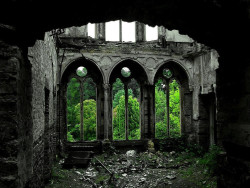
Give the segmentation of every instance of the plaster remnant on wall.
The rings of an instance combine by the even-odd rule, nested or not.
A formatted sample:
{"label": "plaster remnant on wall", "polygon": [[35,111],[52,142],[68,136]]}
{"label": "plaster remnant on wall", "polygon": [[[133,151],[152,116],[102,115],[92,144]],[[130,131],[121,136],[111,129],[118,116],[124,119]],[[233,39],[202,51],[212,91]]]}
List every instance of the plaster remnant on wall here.
{"label": "plaster remnant on wall", "polygon": [[146,67],[150,69],[155,68],[157,63],[155,59],[151,57],[150,57],[146,59]]}
{"label": "plaster remnant on wall", "polygon": [[112,59],[109,57],[106,56],[102,57],[102,58],[100,62],[100,65],[103,69],[108,70],[109,68],[112,64]]}

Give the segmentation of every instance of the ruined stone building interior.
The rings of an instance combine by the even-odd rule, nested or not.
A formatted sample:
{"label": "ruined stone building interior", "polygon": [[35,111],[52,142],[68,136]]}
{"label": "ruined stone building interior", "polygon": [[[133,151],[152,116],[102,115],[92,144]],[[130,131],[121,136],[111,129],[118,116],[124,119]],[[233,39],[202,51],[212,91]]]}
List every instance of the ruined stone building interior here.
{"label": "ruined stone building interior", "polygon": [[[157,147],[161,139],[158,135],[156,97],[156,86],[159,82],[164,92],[165,113],[164,134],[169,138],[173,132],[171,128],[170,95],[173,81],[177,86],[179,98],[178,105],[179,128],[176,133],[189,144],[198,145],[206,150],[215,144],[222,149],[217,159],[220,163],[216,181],[218,187],[250,187],[250,57],[250,2],[246,0],[236,1],[210,0],[178,0],[154,1],[142,0],[90,2],[46,1],[15,1],[1,3],[0,23],[0,187],[44,187],[51,178],[52,168],[58,157],[63,158],[65,163],[72,164],[71,159],[81,154],[105,153],[107,147],[126,148],[145,151],[149,150],[148,146],[149,140]],[[122,85],[124,109],[123,134],[114,126],[116,113],[115,106],[116,85],[118,81]],[[75,133],[70,132],[69,117],[71,112],[68,107],[71,99],[69,93],[71,83],[75,84],[73,89],[77,94],[78,113],[76,118],[78,127]],[[137,107],[136,118],[138,119],[136,136],[131,136],[130,94],[131,91],[137,91],[135,96]],[[89,115],[95,123],[91,140],[88,134],[87,121],[85,117],[87,100],[93,103],[93,109]],[[85,91],[88,86],[92,93],[88,99]],[[122,135],[122,139],[117,139],[116,134]]]}

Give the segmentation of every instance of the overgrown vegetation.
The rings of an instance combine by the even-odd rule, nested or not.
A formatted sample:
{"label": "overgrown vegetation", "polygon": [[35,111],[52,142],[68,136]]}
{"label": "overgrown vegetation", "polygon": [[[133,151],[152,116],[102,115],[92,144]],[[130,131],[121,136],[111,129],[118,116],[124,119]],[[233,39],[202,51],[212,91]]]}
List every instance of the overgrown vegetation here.
{"label": "overgrown vegetation", "polygon": [[[155,85],[155,101],[156,119],[156,123],[155,134],[156,138],[161,139],[167,138],[167,116],[166,91],[165,84],[164,84],[162,79],[159,79]],[[179,137],[181,132],[180,121],[180,97],[179,86],[175,79],[170,83],[169,87],[170,91],[169,101],[170,121],[170,137]]]}
{"label": "overgrown vegetation", "polygon": [[[80,84],[76,78],[72,78],[68,84],[67,91],[67,105],[68,141],[74,142],[80,140],[80,101]],[[83,101],[84,140],[96,140],[96,94],[95,85],[92,79],[87,78],[83,85],[83,90],[84,96]],[[124,85],[120,79],[117,79],[115,83],[112,85],[113,93],[113,140],[125,140],[125,96]],[[128,140],[135,140],[140,139],[140,87],[136,80],[132,79],[128,85],[128,113],[129,129]],[[156,138],[162,139],[167,138],[167,119],[166,96],[166,90],[162,81],[163,80],[159,80],[155,85],[155,98],[156,120]],[[169,106],[170,114],[170,137],[180,137],[180,100],[179,85],[174,79],[170,84],[170,102]]]}

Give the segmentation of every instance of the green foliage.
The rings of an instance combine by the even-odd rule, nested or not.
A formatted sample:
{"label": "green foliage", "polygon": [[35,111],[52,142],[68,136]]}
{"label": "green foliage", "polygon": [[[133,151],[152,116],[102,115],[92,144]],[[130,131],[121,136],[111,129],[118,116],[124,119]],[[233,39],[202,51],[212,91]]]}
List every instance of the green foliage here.
{"label": "green foliage", "polygon": [[136,140],[140,139],[140,110],[139,103],[136,98],[134,98],[130,95],[128,99],[128,109],[129,115],[128,113],[129,128],[129,132],[128,139],[131,140]]}
{"label": "green foliage", "polygon": [[[155,98],[156,122],[155,136],[159,139],[163,139],[167,137],[167,114],[166,97],[166,93],[165,88],[161,87],[164,85],[162,80],[160,78],[157,83],[155,85]],[[180,98],[179,87],[178,83],[174,80],[170,83],[169,87],[170,91],[169,103],[170,119],[170,136],[173,137],[179,137],[180,135]]]}
{"label": "green foliage", "polygon": [[164,69],[163,72],[163,76],[167,78],[171,78],[172,74],[172,72],[168,69]]}
{"label": "green foliage", "polygon": [[[121,96],[125,96],[125,92],[123,88],[122,90],[120,90],[115,94],[113,102],[113,108],[117,108],[116,107],[119,103],[120,98]],[[133,96],[133,93],[131,89],[128,89],[128,94],[129,96]]]}
{"label": "green foliage", "polygon": [[67,133],[67,140],[70,142],[74,142],[74,140],[73,136],[69,130]]}
{"label": "green foliage", "polygon": [[[113,139],[116,140],[124,140],[125,138],[125,97],[126,96],[122,95],[119,100],[119,102],[117,106],[113,109]],[[131,94],[128,99],[128,113],[129,119],[128,117],[129,125],[129,133],[128,138],[131,139],[140,139],[140,126],[139,121],[140,123],[140,118],[139,103],[136,98],[133,98]]]}
{"label": "green foliage", "polygon": [[[80,141],[80,107],[80,84],[77,80],[76,78],[72,78],[68,84],[67,91],[67,121],[68,125],[67,140],[71,142]],[[91,78],[87,78],[84,83],[83,85],[84,97],[83,108],[84,136],[84,140],[95,140],[96,138],[96,102],[94,99],[96,98],[96,94],[95,85],[92,79]]]}
{"label": "green foliage", "polygon": [[[72,142],[80,140],[80,84],[76,78],[72,78],[69,83],[67,89],[67,115],[68,131],[67,133],[68,141]],[[87,78],[83,84],[84,98],[83,106],[84,140],[96,140],[96,95],[95,84],[91,78]],[[125,140],[125,96],[124,85],[120,79],[117,79],[113,86],[113,138],[116,140]],[[136,80],[132,79],[128,86],[129,87],[128,92],[129,97],[128,100],[128,105],[129,135],[129,139],[140,139],[140,108],[139,104],[140,88]],[[167,113],[165,87],[164,89],[162,80],[159,80],[155,85],[155,98],[156,120],[156,138],[163,139],[167,137]],[[179,85],[174,79],[170,86],[170,102],[169,106],[170,114],[170,137],[176,137],[180,136],[180,100]]]}
{"label": "green foliage", "polygon": [[96,140],[96,101],[92,99],[88,100],[85,100],[84,103],[84,119],[83,117],[84,125],[84,139],[89,141]]}
{"label": "green foliage", "polygon": [[87,69],[86,68],[81,66],[81,67],[78,68],[76,72],[78,76],[83,77],[87,75]]}
{"label": "green foliage", "polygon": [[[124,90],[124,85],[120,79],[118,77],[115,82],[114,82],[112,86],[113,99],[113,101],[115,96],[120,90]],[[118,100],[119,102],[119,97]]]}
{"label": "green foliage", "polygon": [[119,100],[119,102],[117,106],[113,109],[113,139],[116,140],[125,140],[125,97],[126,96],[122,95]]}
{"label": "green foliage", "polygon": [[156,83],[155,92],[155,109],[156,117],[155,121],[156,123],[155,134],[156,138],[161,139],[166,138],[167,136],[167,114],[166,99],[166,95],[162,89],[161,88],[162,80],[160,80]]}
{"label": "green foliage", "polygon": [[68,137],[68,141],[73,142],[80,141],[80,124],[77,124],[73,126],[69,125],[71,126],[68,125],[68,131],[67,135]]}
{"label": "green foliage", "polygon": [[136,80],[135,79],[131,79],[131,80],[128,85],[129,91],[131,88],[133,95],[133,97],[137,98],[139,101],[140,91],[140,87]]}
{"label": "green foliage", "polygon": [[83,86],[84,96],[84,100],[90,99],[94,99],[95,101],[96,97],[96,91],[95,87],[96,88],[95,84],[91,78],[87,78],[84,82]]}
{"label": "green foliage", "polygon": [[180,136],[181,131],[180,124],[180,99],[179,86],[175,79],[170,84],[169,86],[170,90],[169,104],[170,112],[170,136],[172,137],[176,137]]}
{"label": "green foliage", "polygon": [[[96,138],[96,101],[92,99],[88,100],[85,100],[83,103],[83,115],[84,133],[84,140],[88,140],[88,141],[97,139]],[[77,111],[80,110],[80,103],[76,105],[75,108]],[[79,140],[80,138],[80,133],[76,135],[78,136],[74,136],[75,139]],[[80,121],[80,115],[78,116],[76,116],[77,121],[81,122]],[[79,132],[80,128],[76,125],[77,126],[74,126],[78,128],[76,132]],[[72,134],[73,134],[71,130],[70,132]],[[78,126],[80,127],[80,125]],[[74,130],[73,128],[72,130]]]}
{"label": "green foliage", "polygon": [[75,115],[80,115],[80,111],[76,111],[75,108],[75,107],[79,102],[80,104],[80,84],[77,80],[76,78],[72,78],[68,84],[67,91],[67,121],[68,125],[70,128],[76,125],[76,124],[80,124],[80,122],[76,121]]}
{"label": "green foliage", "polygon": [[121,69],[121,74],[125,77],[129,77],[131,74],[131,70],[130,72],[129,68],[125,67]]}
{"label": "green foliage", "polygon": [[217,159],[216,161],[217,155],[223,150],[218,146],[214,145],[210,147],[208,152],[199,160],[199,164],[203,166],[208,172],[208,173],[212,174],[216,174],[217,166]]}
{"label": "green foliage", "polygon": [[[124,86],[124,85],[120,79],[116,79],[116,83],[115,81],[112,86],[113,102],[113,108],[114,108],[118,105],[120,97],[123,95],[125,95]],[[136,98],[139,99],[140,92],[140,88],[136,80],[135,79],[131,79],[131,80],[128,85],[128,95],[131,95]]]}

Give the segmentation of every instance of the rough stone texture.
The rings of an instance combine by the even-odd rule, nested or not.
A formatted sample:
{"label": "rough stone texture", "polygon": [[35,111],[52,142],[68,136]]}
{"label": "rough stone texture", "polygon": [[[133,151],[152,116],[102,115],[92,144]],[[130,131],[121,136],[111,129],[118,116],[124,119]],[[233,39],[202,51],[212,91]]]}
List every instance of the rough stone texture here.
{"label": "rough stone texture", "polygon": [[54,142],[56,130],[56,108],[55,104],[57,100],[56,99],[56,86],[57,56],[53,38],[49,36],[51,34],[46,32],[45,36],[44,41],[37,41],[34,46],[29,48],[28,55],[30,61],[32,66],[32,101],[32,118],[33,128],[32,132],[33,138],[33,154],[32,169],[33,171],[32,178],[30,181],[29,186],[34,187],[38,187],[44,185],[44,182],[48,180],[50,177],[52,161],[55,156],[55,147]]}
{"label": "rough stone texture", "polygon": [[[1,57],[1,62],[6,60],[6,56],[12,48],[16,49],[16,44],[23,45],[19,48],[24,49],[23,58],[27,56],[25,49],[28,45],[32,46],[37,39],[43,39],[44,32],[52,29],[83,25],[89,22],[103,22],[118,19],[123,19],[129,21],[135,20],[152,25],[162,25],[169,29],[177,29],[182,33],[186,33],[192,38],[217,50],[220,55],[219,61],[221,67],[216,71],[217,77],[216,89],[217,99],[217,128],[218,132],[217,139],[222,144],[226,142],[230,143],[229,145],[235,144],[235,153],[244,153],[249,147],[247,136],[250,119],[249,111],[249,99],[250,95],[249,88],[249,76],[250,72],[249,67],[249,51],[250,47],[246,45],[250,43],[250,0],[230,0],[232,1],[218,0],[211,1],[205,0],[178,0],[155,1],[141,0],[133,0],[121,1],[111,0],[98,2],[94,1],[84,2],[80,3],[75,1],[57,0],[52,2],[44,0],[30,1],[25,1],[17,0],[15,1],[7,1],[1,2],[0,21],[0,35],[1,41],[4,37],[6,43],[9,48],[4,47],[0,49]],[[17,103],[17,98],[27,98],[25,92],[16,94],[1,94],[1,118],[8,117],[5,122],[9,123],[10,131],[14,136],[19,128],[14,114],[10,119],[14,120],[9,121],[9,112],[12,111]],[[13,86],[3,89],[11,91],[15,89],[16,82],[10,74],[1,73],[1,91],[3,83]],[[1,148],[4,148],[4,153],[12,153],[14,157],[18,142],[12,142],[8,145],[10,149],[6,149],[5,140],[1,142]],[[16,69],[26,75],[29,70],[26,60],[22,69]],[[20,140],[26,140],[31,141],[24,135],[20,135]],[[24,176],[20,176],[20,182],[25,182],[26,180]],[[240,152],[236,152],[240,145],[243,148]],[[24,77],[25,83],[29,83],[29,79]],[[228,182],[227,187],[235,187]],[[11,102],[7,103],[2,101],[7,99]],[[25,148],[29,148],[28,144],[24,143]],[[20,116],[29,117],[25,114],[20,114]],[[11,177],[4,179],[9,180],[14,179]],[[240,135],[235,132],[236,128]],[[6,123],[1,123],[1,127]],[[15,171],[11,174],[15,176]],[[31,108],[27,107],[30,112]]]}
{"label": "rough stone texture", "polygon": [[31,155],[32,147],[30,143],[32,134],[31,127],[32,129],[30,101],[31,97],[30,72],[30,65],[24,55],[25,50],[17,46],[12,46],[2,41],[0,41],[0,81],[1,85],[0,90],[0,132],[1,130],[0,137],[1,142],[0,153],[0,167],[1,165],[0,174],[0,187],[11,187],[24,186],[25,183],[31,175]]}
{"label": "rough stone texture", "polygon": [[[77,64],[85,66],[91,64],[99,68],[94,72],[100,72],[96,77],[101,77],[103,81],[95,82],[98,87],[104,86],[104,95],[103,102],[99,102],[104,106],[104,116],[98,115],[97,137],[101,138],[102,131],[98,130],[104,129],[104,139],[112,140],[112,105],[110,88],[114,80],[120,76],[120,70],[123,66],[127,66],[137,78],[141,86],[141,99],[140,103],[141,125],[141,139],[148,139],[154,138],[155,124],[154,119],[155,115],[154,104],[154,84],[161,75],[163,68],[167,67],[172,69],[174,76],[181,84],[181,118],[182,134],[187,136],[189,141],[195,141],[206,147],[209,146],[209,129],[210,123],[208,114],[209,104],[201,102],[200,95],[206,96],[210,93],[214,93],[214,87],[216,87],[216,69],[218,69],[218,55],[216,51],[196,42],[173,42],[165,41],[164,46],[161,41],[140,42],[132,43],[111,42],[85,37],[71,37],[69,32],[67,37],[63,34],[59,36],[58,44],[59,50],[58,58],[61,63],[61,77],[58,81],[58,84],[62,85],[63,91],[66,91],[65,87],[72,74],[75,74]],[[65,118],[66,114],[65,110],[62,110],[63,114],[60,118],[60,126],[62,131],[60,137],[66,144],[67,124]],[[61,99],[62,109],[66,108],[66,92],[61,92]],[[104,118],[104,127],[102,127],[100,119]],[[141,33],[141,38],[144,38],[145,33]],[[163,28],[162,27],[159,36],[161,37]],[[98,111],[103,110],[100,105]],[[139,33],[143,31],[139,27]]]}

